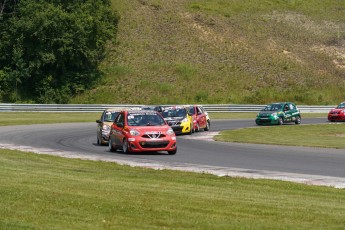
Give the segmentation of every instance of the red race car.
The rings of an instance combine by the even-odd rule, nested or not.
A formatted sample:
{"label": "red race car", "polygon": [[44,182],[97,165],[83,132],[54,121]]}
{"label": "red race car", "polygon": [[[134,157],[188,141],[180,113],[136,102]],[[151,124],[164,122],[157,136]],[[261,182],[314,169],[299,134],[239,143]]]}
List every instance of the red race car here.
{"label": "red race car", "polygon": [[343,102],[339,104],[335,109],[331,109],[329,113],[328,114],[328,120],[332,122],[337,121],[345,121],[345,102]]}
{"label": "red race car", "polygon": [[109,151],[115,151],[118,149],[122,149],[124,153],[135,152],[167,151],[171,155],[176,154],[177,150],[176,137],[174,132],[159,113],[155,111],[141,111],[123,111],[119,113],[111,127],[109,142]]}
{"label": "red race car", "polygon": [[202,129],[206,130],[207,132],[210,128],[210,119],[207,112],[206,111],[201,105],[188,105],[190,106],[185,106],[189,109],[189,113],[194,119],[194,127],[195,131],[199,131]]}

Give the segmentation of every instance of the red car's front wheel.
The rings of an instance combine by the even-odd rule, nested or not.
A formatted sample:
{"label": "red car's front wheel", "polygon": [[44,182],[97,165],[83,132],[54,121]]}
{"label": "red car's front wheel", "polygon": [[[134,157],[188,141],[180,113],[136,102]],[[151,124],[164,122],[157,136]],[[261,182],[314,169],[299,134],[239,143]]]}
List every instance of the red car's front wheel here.
{"label": "red car's front wheel", "polygon": [[168,151],[169,156],[170,155],[175,155],[177,151],[177,149],[174,149],[176,150]]}
{"label": "red car's front wheel", "polygon": [[130,151],[129,152],[128,142],[126,138],[123,140],[122,147],[124,153],[129,153]]}
{"label": "red car's front wheel", "polygon": [[116,148],[114,148],[112,142],[111,137],[109,140],[109,144],[108,142],[109,146],[109,151],[111,152],[115,152],[116,150]]}

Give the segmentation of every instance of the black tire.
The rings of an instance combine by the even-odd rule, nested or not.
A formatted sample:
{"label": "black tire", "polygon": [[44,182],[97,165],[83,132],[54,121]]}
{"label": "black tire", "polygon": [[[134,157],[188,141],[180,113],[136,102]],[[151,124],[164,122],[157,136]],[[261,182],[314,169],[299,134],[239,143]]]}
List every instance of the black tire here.
{"label": "black tire", "polygon": [[110,137],[108,144],[109,150],[111,152],[115,152],[116,150],[117,149],[113,147],[112,142]]}
{"label": "black tire", "polygon": [[101,145],[98,135],[97,136],[97,145]]}
{"label": "black tire", "polygon": [[190,132],[189,130],[188,135],[191,135],[193,132],[193,127],[192,129],[193,125],[191,123],[190,125]]}
{"label": "black tire", "polygon": [[198,132],[200,131],[200,127],[198,123],[196,123],[196,127],[195,131]]}
{"label": "black tire", "polygon": [[295,125],[296,123],[297,125],[301,123],[301,117],[299,116],[297,116],[295,121]]}
{"label": "black tire", "polygon": [[210,127],[210,123],[211,122],[207,121],[207,124],[205,128],[204,129],[205,131],[209,131]]}
{"label": "black tire", "polygon": [[177,149],[174,149],[176,150],[168,151],[169,156],[170,155],[175,155],[177,151]]}
{"label": "black tire", "polygon": [[284,122],[282,117],[279,117],[278,121],[278,125],[283,125]]}
{"label": "black tire", "polygon": [[123,141],[122,148],[124,153],[129,153],[130,152],[128,146],[128,142],[126,138],[125,137]]}

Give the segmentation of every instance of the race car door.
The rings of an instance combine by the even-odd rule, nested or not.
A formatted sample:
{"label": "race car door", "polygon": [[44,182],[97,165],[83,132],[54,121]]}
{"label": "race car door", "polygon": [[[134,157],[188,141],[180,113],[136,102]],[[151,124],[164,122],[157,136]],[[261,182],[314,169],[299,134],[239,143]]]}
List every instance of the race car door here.
{"label": "race car door", "polygon": [[114,141],[117,146],[122,146],[122,141],[124,137],[123,131],[124,127],[124,118],[125,114],[124,113],[120,113],[116,119],[114,123],[113,128]]}
{"label": "race car door", "polygon": [[286,104],[285,104],[283,108],[285,115],[285,121],[290,122],[292,119],[292,109],[291,111],[290,107],[288,103]]}
{"label": "race car door", "polygon": [[201,128],[205,128],[207,123],[206,124],[207,120],[206,122],[206,116],[203,112],[201,108],[198,106],[196,107],[197,111],[196,110],[197,114],[197,120]]}

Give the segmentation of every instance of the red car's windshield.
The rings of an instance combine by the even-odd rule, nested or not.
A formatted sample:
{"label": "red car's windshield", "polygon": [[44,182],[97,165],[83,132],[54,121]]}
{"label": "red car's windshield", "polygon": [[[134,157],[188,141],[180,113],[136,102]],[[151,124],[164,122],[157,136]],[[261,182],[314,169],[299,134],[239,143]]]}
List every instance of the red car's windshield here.
{"label": "red car's windshield", "polygon": [[337,108],[340,109],[345,108],[345,103],[342,103],[338,105]]}
{"label": "red car's windshield", "polygon": [[129,126],[161,126],[166,124],[163,118],[159,115],[155,113],[131,113],[127,115],[127,121]]}

